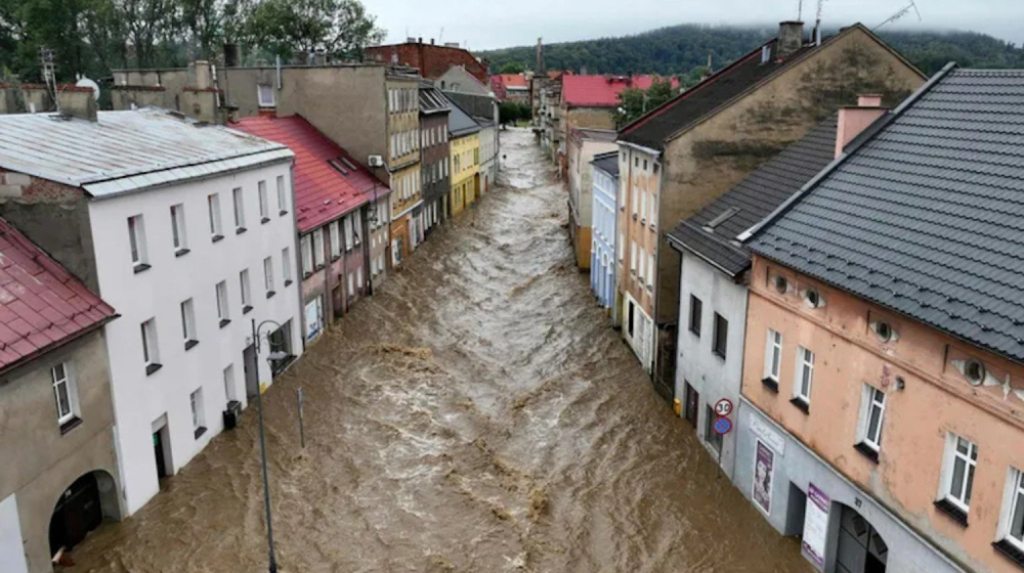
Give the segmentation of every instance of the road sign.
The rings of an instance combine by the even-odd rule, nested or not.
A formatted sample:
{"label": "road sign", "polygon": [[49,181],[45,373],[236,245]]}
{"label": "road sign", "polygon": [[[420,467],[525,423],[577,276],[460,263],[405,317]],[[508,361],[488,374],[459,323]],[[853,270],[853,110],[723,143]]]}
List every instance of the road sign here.
{"label": "road sign", "polygon": [[723,398],[716,403],[715,407],[715,411],[718,416],[728,416],[732,413],[733,409],[733,404],[730,400]]}
{"label": "road sign", "polygon": [[713,425],[713,428],[716,433],[723,436],[729,433],[732,429],[732,422],[727,418],[723,416],[719,416],[715,421]]}

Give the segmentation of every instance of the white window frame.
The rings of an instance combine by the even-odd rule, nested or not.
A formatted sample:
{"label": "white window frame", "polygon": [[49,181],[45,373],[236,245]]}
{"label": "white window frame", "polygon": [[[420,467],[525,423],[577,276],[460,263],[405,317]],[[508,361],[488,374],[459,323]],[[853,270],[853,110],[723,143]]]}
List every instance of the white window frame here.
{"label": "white window frame", "polygon": [[180,307],[182,323],[182,329],[183,341],[187,343],[198,340],[195,320],[194,303],[192,297],[180,303]]}
{"label": "white window frame", "polygon": [[282,275],[286,287],[292,280],[291,272],[292,268],[290,260],[290,247],[286,247],[282,249]]}
{"label": "white window frame", "polygon": [[239,277],[241,300],[243,308],[243,313],[252,307],[251,287],[249,269],[247,268],[239,272]]}
{"label": "white window frame", "polygon": [[265,287],[268,299],[274,292],[273,262],[271,257],[265,257],[264,261]]}
{"label": "white window frame", "polygon": [[349,215],[350,220],[351,219],[353,235],[353,245],[357,246],[361,245],[362,240],[361,233],[361,220],[358,213],[353,213]]}
{"label": "white window frame", "polygon": [[211,237],[217,238],[223,236],[223,234],[219,197],[219,193],[213,193],[207,196],[207,199],[209,214]]}
{"label": "white window frame", "polygon": [[765,357],[764,378],[778,383],[780,379],[781,368],[781,364],[783,353],[783,336],[780,332],[768,327],[766,338],[766,346]]}
{"label": "white window frame", "polygon": [[638,274],[637,272],[638,279],[641,285],[643,285],[645,280],[645,275],[646,253],[644,246],[640,245],[639,249],[638,262]]}
{"label": "white window frame", "polygon": [[232,190],[232,194],[233,210],[236,233],[245,230],[245,216],[243,190],[240,186]]}
{"label": "white window frame", "polygon": [[192,422],[194,435],[198,438],[201,434],[199,433],[200,429],[205,428],[204,396],[203,398],[202,386],[193,391],[190,395],[190,403],[192,418]]}
{"label": "white window frame", "polygon": [[274,88],[272,84],[258,83],[257,86],[257,91],[258,107],[276,107]]}
{"label": "white window frame", "polygon": [[302,272],[304,277],[312,274],[314,267],[313,263],[312,238],[311,234],[307,234],[300,237],[301,260]]}
{"label": "white window frame", "polygon": [[265,223],[270,221],[269,206],[269,201],[267,193],[267,185],[265,180],[258,181],[258,194],[261,222]]}
{"label": "white window frame", "polygon": [[350,251],[354,245],[353,228],[353,223],[351,215],[347,215],[343,220],[344,227],[345,249],[346,251]]}
{"label": "white window frame", "polygon": [[[1011,466],[1007,471],[1006,491],[1004,496],[1003,507],[1000,523],[999,538],[1007,542],[1020,551],[1024,551],[1024,471]],[[1020,537],[1014,536],[1013,527],[1017,521],[1021,521],[1021,528]]]}
{"label": "white window frame", "polygon": [[172,230],[172,242],[176,253],[181,253],[188,250],[185,220],[184,204],[177,204],[170,207]]}
{"label": "white window frame", "polygon": [[[62,426],[78,417],[79,409],[77,390],[72,370],[69,362],[64,361],[57,364],[51,367],[51,380],[58,417],[58,425]],[[67,404],[67,412],[64,411],[61,403],[60,387],[63,386]],[[63,376],[59,376],[57,370],[59,367]]]}
{"label": "white window frame", "polygon": [[277,176],[276,180],[277,192],[277,198],[279,210],[279,214],[283,216],[288,213],[288,205],[287,200],[285,180],[284,176]]}
{"label": "white window frame", "polygon": [[151,318],[141,323],[140,328],[142,338],[144,366],[159,365],[159,350],[155,322],[155,318]]}
{"label": "white window frame", "polygon": [[653,288],[655,272],[655,257],[654,253],[649,253],[648,258],[647,286],[649,290]]}
{"label": "white window frame", "polygon": [[336,260],[341,255],[341,243],[340,234],[338,230],[338,221],[328,223],[330,250],[332,260]]}
{"label": "white window frame", "polygon": [[[796,367],[794,374],[794,380],[793,397],[809,405],[813,384],[814,357],[814,352],[802,346],[798,346],[797,353]],[[806,372],[806,393],[804,390],[804,373]]]}
{"label": "white window frame", "polygon": [[314,230],[312,235],[313,239],[312,241],[314,269],[317,270],[325,265],[325,249],[323,231],[323,227]]}
{"label": "white window frame", "polygon": [[631,248],[630,253],[631,257],[630,266],[631,275],[636,276],[637,266],[636,260],[637,258],[637,246],[634,240],[630,241]]}
{"label": "white window frame", "polygon": [[[972,494],[974,476],[977,465],[977,444],[950,431],[947,435],[947,441],[943,467],[941,498],[967,513],[969,512],[970,498]],[[953,491],[957,462],[964,462],[964,474],[959,493]],[[959,447],[961,441],[967,446],[967,452],[960,452]]]}
{"label": "white window frame", "polygon": [[[864,384],[862,395],[862,403],[858,431],[858,443],[863,444],[876,452],[880,452],[881,444],[881,437],[883,432],[884,418],[886,403],[886,394],[880,390],[869,384]],[[878,423],[872,436],[871,420],[873,413],[878,411]]]}
{"label": "white window frame", "polygon": [[215,290],[218,318],[221,322],[223,327],[223,321],[230,321],[230,313],[226,280],[216,283]]}
{"label": "white window frame", "polygon": [[128,218],[129,243],[131,260],[134,267],[138,268],[143,265],[147,264],[148,259],[147,255],[144,220],[142,213]]}
{"label": "white window frame", "polygon": [[640,221],[642,225],[647,223],[647,193],[641,190],[640,195],[640,207],[639,211]]}

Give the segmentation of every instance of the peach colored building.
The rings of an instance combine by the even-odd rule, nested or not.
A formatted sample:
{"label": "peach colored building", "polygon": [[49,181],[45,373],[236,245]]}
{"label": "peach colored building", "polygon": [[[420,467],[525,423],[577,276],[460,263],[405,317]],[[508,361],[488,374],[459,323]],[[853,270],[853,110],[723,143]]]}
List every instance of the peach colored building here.
{"label": "peach colored building", "polygon": [[735,482],[781,533],[801,536],[804,555],[822,571],[850,573],[967,571],[1005,573],[1024,571],[1024,284],[1022,270],[1024,199],[1024,109],[1001,105],[1007,97],[1024,98],[1024,71],[959,70],[950,65],[857,140],[813,183],[743,237],[753,252]]}

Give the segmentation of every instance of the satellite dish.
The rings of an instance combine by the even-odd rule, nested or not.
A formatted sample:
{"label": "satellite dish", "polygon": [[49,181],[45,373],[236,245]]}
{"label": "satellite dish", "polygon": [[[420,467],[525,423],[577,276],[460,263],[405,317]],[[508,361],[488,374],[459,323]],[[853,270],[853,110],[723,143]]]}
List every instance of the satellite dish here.
{"label": "satellite dish", "polygon": [[94,81],[90,79],[83,76],[79,78],[75,85],[78,87],[85,87],[90,89],[93,91],[95,100],[98,101],[100,94],[100,88],[98,84]]}

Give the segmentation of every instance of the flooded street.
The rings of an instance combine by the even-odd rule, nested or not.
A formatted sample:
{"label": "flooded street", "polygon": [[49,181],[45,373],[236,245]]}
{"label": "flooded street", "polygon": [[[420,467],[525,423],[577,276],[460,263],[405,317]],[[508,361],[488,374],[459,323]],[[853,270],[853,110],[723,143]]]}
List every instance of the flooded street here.
{"label": "flooded street", "polygon": [[[684,422],[662,401],[589,292],[586,276],[576,271],[566,237],[566,196],[527,130],[502,133],[503,170],[498,187],[455,222],[437,230],[373,298],[365,299],[265,394],[273,514],[278,563],[285,572],[504,572],[809,572],[796,541],[779,537],[723,476]],[[105,525],[74,550],[72,572],[265,572],[266,548],[256,409],[250,407],[237,430],[223,433],[164,487],[165,491],[124,523]],[[295,391],[300,385],[305,395],[306,448],[300,448]]]}

